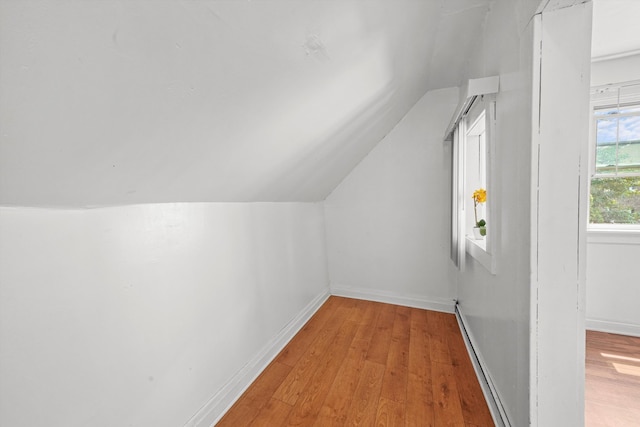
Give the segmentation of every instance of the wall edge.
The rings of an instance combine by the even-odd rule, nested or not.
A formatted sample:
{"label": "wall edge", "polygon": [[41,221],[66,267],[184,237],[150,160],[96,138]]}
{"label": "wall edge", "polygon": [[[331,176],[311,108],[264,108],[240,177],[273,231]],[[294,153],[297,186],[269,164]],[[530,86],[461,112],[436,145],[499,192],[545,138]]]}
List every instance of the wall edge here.
{"label": "wall edge", "polygon": [[244,392],[255,380],[259,375],[309,320],[330,296],[328,290],[324,289],[322,293],[314,297],[312,301],[305,307],[274,337],[241,369],[219,390],[185,423],[183,427],[207,427],[214,426],[224,415]]}
{"label": "wall edge", "polygon": [[455,301],[453,298],[449,299],[445,298],[428,298],[392,292],[350,287],[338,284],[331,284],[330,289],[331,295],[391,304],[448,313],[454,313]]}

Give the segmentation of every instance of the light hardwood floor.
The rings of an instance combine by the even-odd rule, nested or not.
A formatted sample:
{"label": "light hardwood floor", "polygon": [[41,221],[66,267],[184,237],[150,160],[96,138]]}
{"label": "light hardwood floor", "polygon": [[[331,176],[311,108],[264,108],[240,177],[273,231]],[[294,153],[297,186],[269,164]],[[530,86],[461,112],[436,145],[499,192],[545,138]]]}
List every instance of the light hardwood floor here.
{"label": "light hardwood floor", "polygon": [[218,423],[217,427],[264,426],[341,426],[345,425],[376,426],[493,426],[493,422],[467,352],[454,315],[380,303],[331,296],[326,302]]}
{"label": "light hardwood floor", "polygon": [[593,331],[587,331],[586,352],[585,417],[586,427],[635,427],[640,426],[640,338]]}

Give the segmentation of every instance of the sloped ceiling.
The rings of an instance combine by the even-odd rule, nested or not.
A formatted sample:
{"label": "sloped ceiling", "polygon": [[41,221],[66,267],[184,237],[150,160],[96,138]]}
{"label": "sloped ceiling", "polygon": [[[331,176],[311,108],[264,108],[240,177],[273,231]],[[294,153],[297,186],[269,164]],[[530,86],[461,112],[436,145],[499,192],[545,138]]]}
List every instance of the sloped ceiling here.
{"label": "sloped ceiling", "polygon": [[490,4],[490,0],[232,1],[181,0],[42,0],[0,1],[0,203],[4,205],[82,207],[158,202],[203,201],[322,201],[343,178],[400,119],[427,90],[459,85],[464,75],[465,62],[476,42]]}

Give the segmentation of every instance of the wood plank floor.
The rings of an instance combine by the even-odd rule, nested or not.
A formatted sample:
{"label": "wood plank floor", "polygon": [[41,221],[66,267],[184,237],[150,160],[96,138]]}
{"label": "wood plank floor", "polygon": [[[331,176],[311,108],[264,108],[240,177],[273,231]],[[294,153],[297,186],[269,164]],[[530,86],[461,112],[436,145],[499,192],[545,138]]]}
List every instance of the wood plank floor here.
{"label": "wood plank floor", "polygon": [[449,426],[478,427],[493,426],[493,422],[467,352],[454,315],[399,306],[331,296],[218,423],[218,427],[273,426]]}
{"label": "wood plank floor", "polygon": [[640,426],[640,338],[593,331],[587,331],[586,352],[585,415],[586,427],[623,427]]}

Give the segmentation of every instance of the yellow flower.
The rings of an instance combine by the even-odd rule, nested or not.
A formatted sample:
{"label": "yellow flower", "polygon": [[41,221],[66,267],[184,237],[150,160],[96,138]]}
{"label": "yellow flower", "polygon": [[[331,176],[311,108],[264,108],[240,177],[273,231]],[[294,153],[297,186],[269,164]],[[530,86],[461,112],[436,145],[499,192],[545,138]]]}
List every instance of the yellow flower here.
{"label": "yellow flower", "polygon": [[473,196],[472,196],[476,204],[478,203],[482,203],[486,202],[486,190],[482,188],[478,189],[479,190],[474,191]]}

